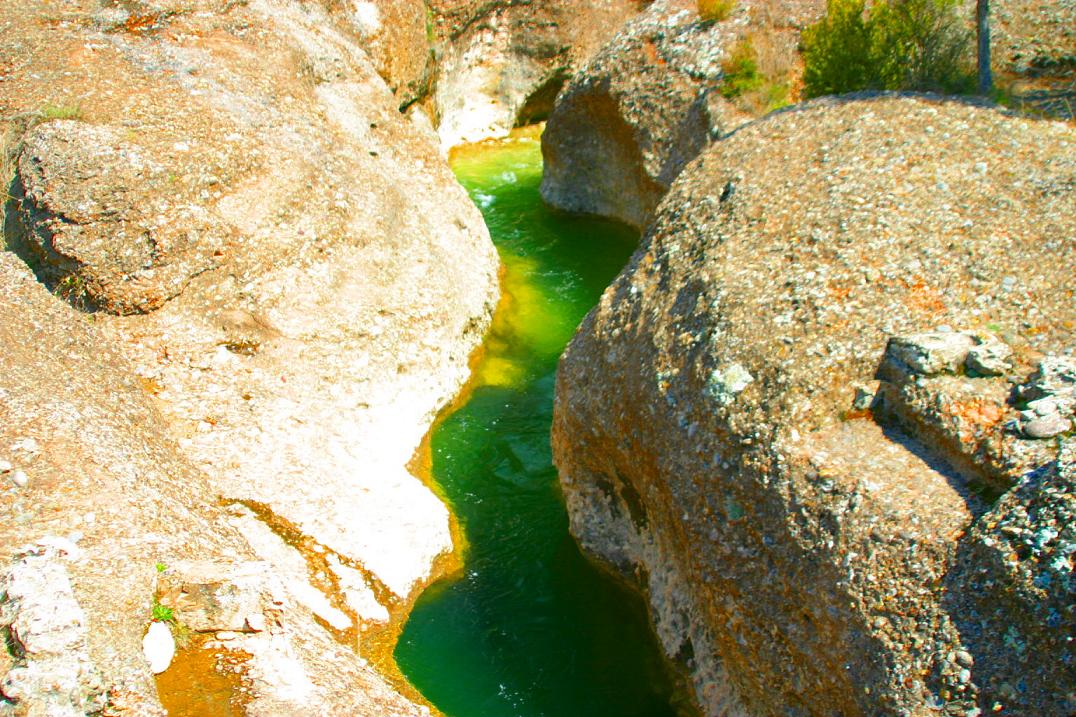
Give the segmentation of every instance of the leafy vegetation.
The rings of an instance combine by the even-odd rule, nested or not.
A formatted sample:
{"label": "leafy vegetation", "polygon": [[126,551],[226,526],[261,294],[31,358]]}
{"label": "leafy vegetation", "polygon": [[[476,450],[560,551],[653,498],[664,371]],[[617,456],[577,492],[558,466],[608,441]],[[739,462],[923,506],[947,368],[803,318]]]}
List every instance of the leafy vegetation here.
{"label": "leafy vegetation", "polygon": [[804,79],[804,95],[808,97],[862,90],[911,90],[956,93],[973,91],[975,81],[970,52],[970,34],[961,23],[957,13],[961,6],[960,0],[880,0],[867,8],[864,0],[827,0],[827,16],[805,30],[803,35]]}
{"label": "leafy vegetation", "polygon": [[757,54],[751,37],[747,36],[741,39],[732,49],[722,66],[724,76],[721,94],[729,100],[761,86],[763,79],[759,72]]}
{"label": "leafy vegetation", "polygon": [[53,289],[53,293],[79,310],[90,310],[92,306],[92,301],[84,280],[79,274],[73,272],[65,275],[56,282]]}
{"label": "leafy vegetation", "polygon": [[736,0],[697,0],[697,5],[698,13],[701,19],[706,22],[717,22],[727,19],[735,8]]}
{"label": "leafy vegetation", "polygon": [[164,605],[155,599],[151,611],[151,619],[156,622],[175,623],[175,617],[173,608]]}
{"label": "leafy vegetation", "polygon": [[787,82],[787,69],[775,67],[768,72],[762,68],[754,37],[749,35],[744,37],[734,46],[722,66],[724,79],[720,91],[726,99],[735,100],[745,109],[755,114],[763,114],[788,104],[790,94]]}

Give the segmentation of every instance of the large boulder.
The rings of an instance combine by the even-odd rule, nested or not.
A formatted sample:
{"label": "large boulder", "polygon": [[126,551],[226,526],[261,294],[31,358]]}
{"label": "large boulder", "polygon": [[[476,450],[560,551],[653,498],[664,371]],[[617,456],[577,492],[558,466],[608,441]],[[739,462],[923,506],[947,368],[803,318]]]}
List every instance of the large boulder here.
{"label": "large boulder", "polygon": [[1025,120],[960,101],[883,95],[822,100],[770,115],[715,143],[679,176],[629,266],[606,292],[569,347],[558,373],[553,442],[574,533],[586,550],[642,582],[663,647],[686,667],[705,714],[866,715],[971,714],[1071,715],[1074,675],[1071,596],[1071,456],[1072,435],[1067,360],[1073,349],[1076,214],[1074,134],[1065,124]]}
{"label": "large boulder", "polygon": [[[60,400],[79,386],[67,374],[78,371],[102,394],[153,411],[133,418],[106,402],[92,409],[168,446],[171,459],[158,458],[109,427],[87,430],[62,404],[23,429],[5,416],[0,436],[11,426],[42,446],[51,430],[67,437],[50,452],[74,474],[82,440],[93,441],[90,470],[43,507],[93,513],[102,536],[112,530],[130,567],[117,573],[132,595],[107,606],[130,621],[122,634],[96,614],[116,589],[106,569],[90,588],[71,578],[90,625],[89,653],[96,638],[144,668],[140,643],[148,609],[155,561],[234,561],[239,567],[189,579],[194,586],[260,563],[272,565],[257,604],[287,603],[300,615],[274,633],[272,616],[255,617],[270,642],[246,647],[262,714],[415,714],[420,712],[368,669],[354,644],[400,618],[453,545],[448,510],[426,484],[406,469],[434,416],[468,378],[468,358],[486,331],[498,293],[498,260],[482,219],[431,140],[398,111],[399,102],[365,49],[369,38],[322,4],[274,0],[72,4],[58,25],[39,3],[19,0],[0,6],[0,25],[35,67],[0,82],[0,104],[9,118],[5,159],[13,158],[4,236],[11,247],[70,308],[24,277],[41,295],[3,323],[5,345],[27,347],[23,353],[4,353],[5,375],[36,370],[34,327],[44,306],[67,317],[56,326],[90,326],[107,351],[100,360],[126,381],[124,393],[91,360],[98,344],[56,350],[56,360],[38,367],[55,375],[35,396]],[[139,485],[109,508],[78,510],[79,500],[107,502],[111,494],[90,480],[117,482],[91,466],[121,466],[134,458],[141,462],[121,472],[122,486]],[[52,468],[16,467],[12,475],[33,488]],[[8,536],[0,562],[26,557],[18,538]],[[204,509],[216,522],[172,517]],[[37,521],[28,499],[14,515]],[[369,638],[362,650],[384,649]]]}
{"label": "large boulder", "polygon": [[782,4],[776,8],[753,0],[737,3],[730,16],[717,22],[700,19],[695,0],[658,0],[606,44],[570,81],[557,100],[542,139],[544,166],[541,194],[547,202],[562,209],[604,215],[642,228],[681,169],[713,140],[728,133],[750,117],[722,96],[725,77],[724,63],[743,38],[752,37],[753,45],[766,51],[772,64],[793,67],[799,27],[817,14],[820,2]]}
{"label": "large boulder", "polygon": [[539,2],[513,2],[509,0],[432,0],[429,4],[437,34],[443,46],[433,100],[443,146],[447,148],[457,144],[505,134],[515,126],[544,119],[552,108],[553,100],[567,78],[645,4],[647,0],[609,0],[581,3],[571,0],[543,0]]}

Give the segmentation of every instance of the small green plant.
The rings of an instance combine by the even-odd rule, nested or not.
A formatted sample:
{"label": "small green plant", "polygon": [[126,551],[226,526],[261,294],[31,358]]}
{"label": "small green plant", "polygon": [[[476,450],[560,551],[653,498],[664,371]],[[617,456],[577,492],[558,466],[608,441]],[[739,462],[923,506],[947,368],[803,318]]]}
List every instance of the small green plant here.
{"label": "small green plant", "polygon": [[697,7],[700,18],[705,22],[718,22],[727,19],[736,7],[736,0],[697,0]]}
{"label": "small green plant", "polygon": [[76,308],[82,310],[90,309],[92,302],[85,281],[79,274],[73,272],[63,276],[55,283],[54,294],[66,301]]}
{"label": "small green plant", "polygon": [[38,113],[41,121],[60,120],[81,120],[85,118],[81,109],[78,105],[53,105],[49,104],[41,108]]}
{"label": "small green plant", "polygon": [[158,574],[165,572],[168,569],[165,563],[159,561],[155,563],[155,569]]}
{"label": "small green plant", "polygon": [[436,25],[434,11],[427,5],[425,16],[425,28],[427,43],[431,48],[436,42]]}
{"label": "small green plant", "polygon": [[766,98],[767,102],[766,107],[766,112],[772,111],[786,106],[790,104],[790,89],[788,85],[783,83],[772,83],[767,86]]}
{"label": "small green plant", "polygon": [[757,89],[762,86],[764,79],[759,72],[757,55],[751,36],[746,36],[735,45],[722,65],[723,75],[723,84],[720,91],[725,98],[732,99]]}
{"label": "small green plant", "polygon": [[934,91],[951,93],[968,92],[974,90],[974,73],[971,65],[970,34],[962,25],[957,13],[961,5],[960,0],[878,0],[868,7],[865,0],[827,0],[827,15],[804,31],[802,43],[804,63],[804,95],[808,97],[870,89]]}
{"label": "small green plant", "polygon": [[162,604],[156,599],[154,599],[151,614],[151,620],[157,622],[175,623],[175,617],[173,608],[167,606]]}

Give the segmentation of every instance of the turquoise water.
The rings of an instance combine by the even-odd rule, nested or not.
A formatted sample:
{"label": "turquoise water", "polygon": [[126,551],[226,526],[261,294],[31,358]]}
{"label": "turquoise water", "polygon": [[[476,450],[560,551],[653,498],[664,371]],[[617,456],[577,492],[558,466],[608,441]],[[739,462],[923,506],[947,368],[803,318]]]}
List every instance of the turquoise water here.
{"label": "turquoise water", "polygon": [[435,706],[450,717],[672,717],[671,684],[648,626],[643,601],[585,561],[569,535],[567,518],[551,459],[549,440],[556,362],[575,328],[628,258],[638,237],[632,230],[611,222],[561,215],[544,207],[538,195],[542,164],[537,139],[526,136],[469,150],[454,158],[454,170],[483,212],[506,269],[502,287],[507,297],[495,319],[469,400],[440,424],[431,437],[433,476],[457,516],[466,539],[463,572],[432,585],[420,597],[396,647],[395,657],[402,672]]}

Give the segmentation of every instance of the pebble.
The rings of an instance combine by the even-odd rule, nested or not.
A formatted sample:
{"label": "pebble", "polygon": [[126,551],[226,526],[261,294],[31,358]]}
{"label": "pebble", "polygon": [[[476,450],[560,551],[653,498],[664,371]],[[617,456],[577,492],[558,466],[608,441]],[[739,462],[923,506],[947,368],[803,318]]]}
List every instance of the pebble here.
{"label": "pebble", "polygon": [[875,398],[875,392],[865,387],[856,387],[855,394],[853,401],[853,407],[857,410],[866,410],[870,408]]}
{"label": "pebble", "polygon": [[1042,416],[1027,422],[1023,427],[1024,434],[1030,438],[1041,439],[1050,438],[1059,435],[1068,431],[1072,428],[1072,424],[1070,420],[1056,413],[1046,416]]}
{"label": "pebble", "polygon": [[0,459],[0,473],[5,473],[10,472],[13,468],[12,464],[6,460]]}
{"label": "pebble", "polygon": [[39,446],[36,440],[31,437],[27,437],[17,441],[11,446],[13,450],[21,450],[31,454],[39,452]]}
{"label": "pebble", "polygon": [[1060,412],[1057,401],[1052,396],[1031,401],[1027,405],[1028,409],[1038,416],[1045,417],[1052,414],[1056,414]]}
{"label": "pebble", "polygon": [[15,485],[21,488],[26,487],[29,481],[27,474],[23,471],[19,470],[11,474],[10,479]]}
{"label": "pebble", "polygon": [[159,674],[165,671],[170,665],[175,653],[175,643],[169,627],[163,622],[152,622],[143,640],[143,652],[149,664],[153,674]]}

